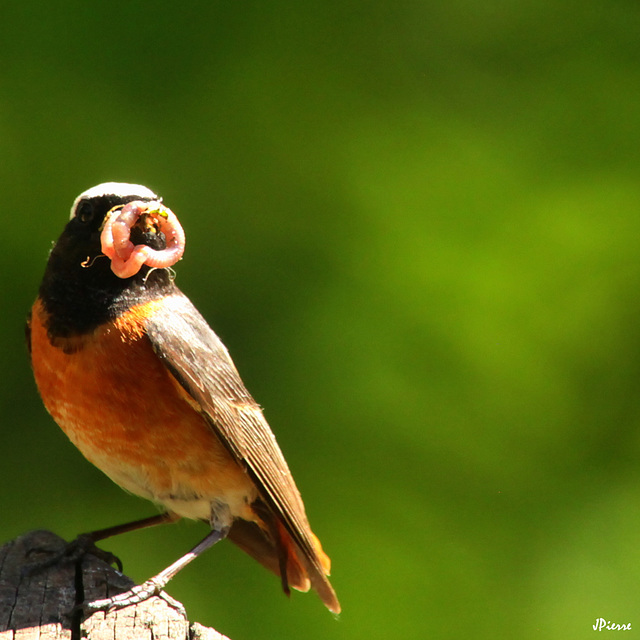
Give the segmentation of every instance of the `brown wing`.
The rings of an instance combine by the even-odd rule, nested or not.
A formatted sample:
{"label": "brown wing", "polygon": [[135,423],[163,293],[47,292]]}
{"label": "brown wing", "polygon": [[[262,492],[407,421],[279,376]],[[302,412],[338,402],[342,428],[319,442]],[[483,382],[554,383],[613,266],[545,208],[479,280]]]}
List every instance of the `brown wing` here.
{"label": "brown wing", "polygon": [[187,297],[179,292],[166,298],[160,310],[148,319],[147,332],[155,351],[189,395],[196,401],[217,435],[232,454],[253,478],[265,503],[295,543],[297,556],[307,571],[311,584],[329,609],[338,613],[340,607],[334,591],[326,577],[328,562],[308,524],[303,503],[287,464],[260,408],[246,389],[225,347]]}

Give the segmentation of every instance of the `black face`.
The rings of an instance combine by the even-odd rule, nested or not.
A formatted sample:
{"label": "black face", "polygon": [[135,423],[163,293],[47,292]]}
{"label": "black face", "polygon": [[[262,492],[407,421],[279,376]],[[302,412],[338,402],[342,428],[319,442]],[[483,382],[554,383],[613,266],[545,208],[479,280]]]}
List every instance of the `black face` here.
{"label": "black face", "polygon": [[[67,263],[67,267],[72,270],[77,270],[83,262],[94,260],[102,254],[100,239],[101,228],[106,215],[113,207],[135,201],[143,201],[148,202],[160,199],[156,197],[150,197],[148,192],[142,195],[134,193],[118,194],[103,194],[84,197],[78,200],[73,211],[72,216],[54,247],[51,257]],[[144,238],[133,237],[134,244],[147,244]],[[100,266],[108,266],[108,259],[101,258],[106,264]]]}
{"label": "black face", "polygon": [[[147,191],[142,195],[133,189],[133,193],[88,195],[79,199],[75,205],[72,216],[52,250],[40,290],[41,297],[51,316],[49,329],[52,334],[63,336],[90,330],[104,320],[115,317],[134,300],[141,300],[160,295],[174,286],[169,271],[161,269],[151,271],[145,265],[136,276],[126,279],[119,278],[111,270],[111,261],[102,253],[100,238],[101,228],[106,215],[113,207],[135,201],[151,202],[161,200]],[[155,249],[164,249],[164,235],[146,231],[143,221],[132,229],[131,240],[136,244],[147,244]]]}
{"label": "black face", "polygon": [[109,194],[84,198],[77,203],[74,214],[66,228],[76,229],[83,235],[82,229],[91,233],[99,231],[106,215],[113,207],[135,201],[142,201],[149,202],[156,199],[146,196],[142,196],[134,194],[124,195]]}

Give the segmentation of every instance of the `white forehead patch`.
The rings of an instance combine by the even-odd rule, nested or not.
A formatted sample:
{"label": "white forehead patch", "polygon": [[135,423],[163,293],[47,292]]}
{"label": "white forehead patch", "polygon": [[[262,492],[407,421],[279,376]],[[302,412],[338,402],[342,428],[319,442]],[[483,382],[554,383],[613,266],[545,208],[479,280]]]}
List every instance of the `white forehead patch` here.
{"label": "white forehead patch", "polygon": [[142,185],[125,183],[111,182],[106,182],[93,187],[80,194],[75,200],[71,209],[70,220],[74,217],[77,206],[81,200],[86,199],[109,195],[120,196],[134,196],[146,199],[157,200],[161,200],[153,191]]}

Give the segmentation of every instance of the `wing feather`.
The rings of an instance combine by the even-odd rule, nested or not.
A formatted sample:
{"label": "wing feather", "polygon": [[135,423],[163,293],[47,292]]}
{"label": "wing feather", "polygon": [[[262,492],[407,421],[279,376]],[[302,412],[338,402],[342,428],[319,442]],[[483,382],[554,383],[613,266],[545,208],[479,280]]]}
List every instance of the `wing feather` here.
{"label": "wing feather", "polygon": [[166,298],[160,309],[147,319],[147,333],[155,351],[185,390],[195,401],[219,438],[235,458],[253,478],[263,499],[291,537],[298,549],[298,556],[307,570],[311,583],[327,606],[333,611],[339,611],[339,605],[334,592],[326,577],[328,561],[310,528],[301,497],[283,455],[261,410],[244,386],[226,348],[188,298],[179,291]]}

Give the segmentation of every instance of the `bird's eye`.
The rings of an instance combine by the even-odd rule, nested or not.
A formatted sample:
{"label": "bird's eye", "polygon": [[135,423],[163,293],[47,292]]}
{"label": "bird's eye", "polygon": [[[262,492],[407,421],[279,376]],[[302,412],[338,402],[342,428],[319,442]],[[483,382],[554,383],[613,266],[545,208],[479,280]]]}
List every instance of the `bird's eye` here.
{"label": "bird's eye", "polygon": [[80,203],[77,208],[76,213],[76,218],[80,220],[81,222],[86,223],[91,221],[94,215],[94,209],[93,205],[90,201],[86,200]]}

